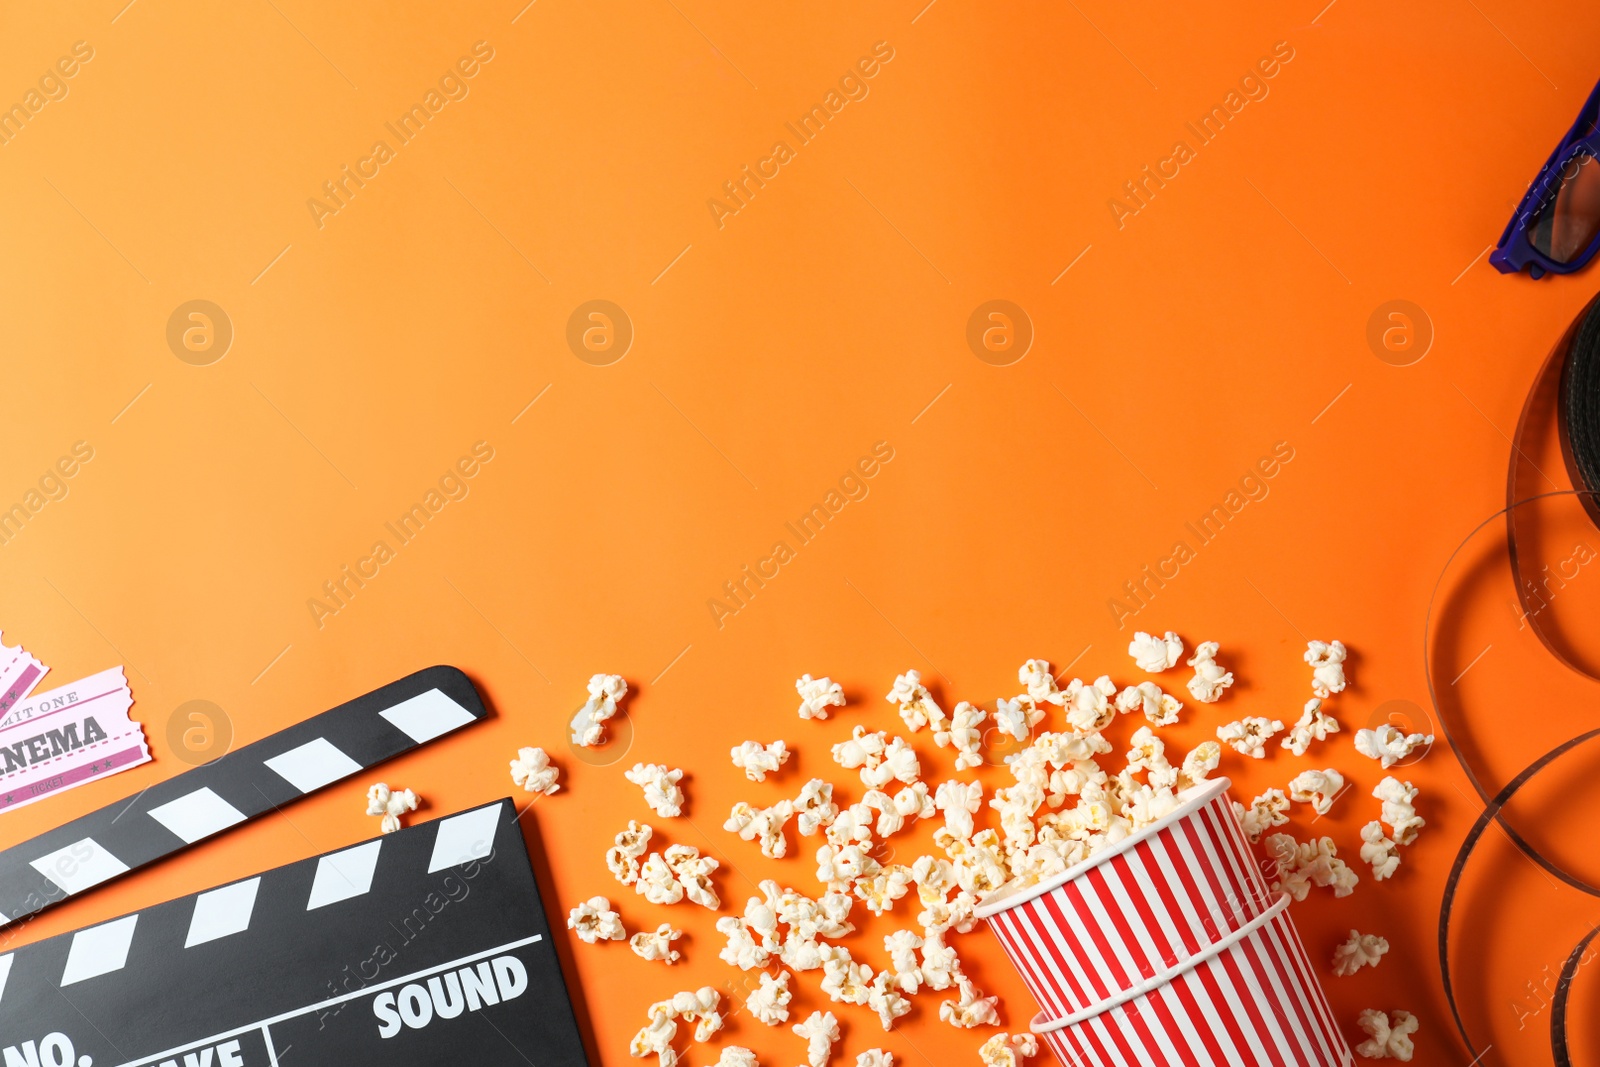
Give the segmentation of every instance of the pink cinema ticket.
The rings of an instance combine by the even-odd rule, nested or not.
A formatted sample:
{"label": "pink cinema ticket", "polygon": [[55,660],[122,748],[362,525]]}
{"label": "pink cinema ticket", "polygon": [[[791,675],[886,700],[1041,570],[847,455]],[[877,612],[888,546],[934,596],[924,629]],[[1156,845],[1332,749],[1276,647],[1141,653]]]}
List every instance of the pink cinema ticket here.
{"label": "pink cinema ticket", "polygon": [[120,666],[31,698],[13,707],[0,721],[0,810],[19,807],[60,791],[148,761],[150,757],[141,725],[129,717],[133,700]]}
{"label": "pink cinema ticket", "polygon": [[49,669],[34,657],[19,646],[12,648],[0,644],[0,717],[8,714],[11,709],[30,694]]}

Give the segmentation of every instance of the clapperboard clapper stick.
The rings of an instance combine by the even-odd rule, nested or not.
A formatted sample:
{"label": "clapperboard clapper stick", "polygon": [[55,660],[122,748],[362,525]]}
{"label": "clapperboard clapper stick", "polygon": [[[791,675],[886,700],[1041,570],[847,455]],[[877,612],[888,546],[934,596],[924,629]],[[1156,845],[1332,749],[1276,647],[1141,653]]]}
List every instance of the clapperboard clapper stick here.
{"label": "clapperboard clapper stick", "polygon": [[508,798],[21,948],[0,958],[0,1056],[4,1063],[44,1067],[329,1067],[373,1064],[400,1067],[470,1064],[474,1067],[563,1067],[587,1063],[512,801]]}
{"label": "clapperboard clapper stick", "polygon": [[471,681],[458,668],[435,665],[150,787],[134,798],[121,800],[0,853],[0,924],[14,922],[126,872],[162,859],[195,843],[385,761],[486,716],[484,705]]}

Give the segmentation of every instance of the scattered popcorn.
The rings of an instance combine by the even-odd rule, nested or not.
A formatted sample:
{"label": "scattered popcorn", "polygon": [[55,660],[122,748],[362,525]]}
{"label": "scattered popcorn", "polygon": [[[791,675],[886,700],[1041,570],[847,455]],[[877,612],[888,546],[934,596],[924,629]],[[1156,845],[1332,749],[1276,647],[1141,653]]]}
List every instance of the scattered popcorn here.
{"label": "scattered popcorn", "polygon": [[750,993],[745,1004],[757,1020],[766,1026],[776,1026],[786,1021],[789,1015],[788,1008],[792,995],[788,987],[790,973],[781,969],[777,978],[764,971],[759,977],[760,987]]}
{"label": "scattered popcorn", "polygon": [[1180,767],[1178,787],[1186,789],[1208,780],[1209,776],[1220,765],[1221,747],[1217,741],[1206,741],[1199,744],[1186,755]]}
{"label": "scattered popcorn", "polygon": [[[690,901],[714,911],[720,909],[720,901],[709,875],[720,866],[719,861],[710,857],[703,857],[695,846],[673,845],[666,850],[664,858],[666,864]],[[651,859],[657,858],[652,854]]]}
{"label": "scattered popcorn", "polygon": [[1176,666],[1184,651],[1183,641],[1175,632],[1167,631],[1162,639],[1143,632],[1137,632],[1128,647],[1128,653],[1140,669],[1148,673],[1159,673]]}
{"label": "scattered popcorn", "polygon": [[1347,655],[1346,647],[1338,640],[1328,643],[1313,640],[1309,642],[1303,658],[1313,669],[1312,687],[1314,695],[1324,699],[1345,689],[1346,681],[1343,665]]}
{"label": "scattered popcorn", "polygon": [[1304,756],[1313,740],[1319,741],[1324,740],[1331,734],[1339,732],[1340,728],[1338,722],[1320,710],[1322,702],[1318,697],[1306,701],[1302,715],[1289,730],[1289,734],[1281,743],[1283,748],[1290,750],[1295,756]]}
{"label": "scattered popcorn", "polygon": [[893,687],[886,696],[887,700],[898,705],[901,717],[910,731],[915,732],[925,726],[936,732],[943,730],[948,726],[945,713],[933,699],[930,692],[922,683],[919,671],[909,670],[905,674],[897,676]]}
{"label": "scattered popcorn", "polygon": [[[1045,660],[1027,660],[1017,672],[1024,693],[998,702],[993,713],[961,700],[946,714],[913,670],[899,676],[888,695],[911,733],[927,727],[937,747],[951,749],[957,772],[982,767],[983,727],[992,716],[998,731],[1021,743],[1004,761],[1014,783],[992,790],[990,829],[977,826],[986,791],[981,781],[923,782],[919,756],[907,739],[858,725],[831,752],[838,766],[858,773],[864,787],[858,800],[836,799],[833,783],[813,777],[794,796],[767,807],[735,803],[724,826],[777,859],[788,852],[784,828],[794,818],[803,837],[824,836],[815,851],[816,876],[825,888],[816,899],[767,879],[739,915],[721,915],[714,923],[726,940],[718,957],[760,980],[744,999],[758,1022],[772,1026],[789,1023],[793,972],[816,971],[825,996],[872,1010],[886,1031],[911,1011],[911,998],[923,990],[945,991],[939,1019],[958,1028],[999,1026],[998,997],[982,995],[947,938],[974,929],[978,900],[1003,888],[1030,884],[1066,870],[1177,809],[1180,795],[1207,781],[1220,764],[1224,744],[1258,760],[1283,722],[1244,716],[1178,758],[1155,728],[1176,724],[1184,704],[1150,680],[1120,689],[1106,676],[1058,685]],[[1307,803],[1324,815],[1347,783],[1337,770],[1307,770],[1236,810],[1251,841],[1261,841],[1276,864],[1274,888],[1302,901],[1319,885],[1347,897],[1360,880],[1327,837],[1302,842],[1272,829],[1287,824],[1291,802]],[[721,907],[711,877],[719,863],[687,845],[651,852],[652,828],[632,822],[607,853],[607,866],[620,881],[655,903],[674,903],[686,896],[713,911]],[[1384,819],[1363,830],[1362,858],[1383,881],[1399,862],[1397,844],[1384,836],[1385,824],[1399,825],[1394,838],[1416,837],[1415,788],[1390,778],[1374,793],[1384,800]],[[671,1044],[679,1021],[695,1021],[698,1041],[723,1025],[715,1000],[698,1013],[695,993],[650,1008],[650,1023],[634,1037],[635,1054],[660,1056],[662,1067],[678,1067]],[[920,914],[881,939],[889,964],[879,971],[837,941],[855,931],[849,917],[858,900],[874,917],[889,913],[914,887]],[[641,763],[627,774],[658,814],[671,818],[684,808],[679,771]],[[793,754],[785,742],[746,741],[729,751],[732,763],[753,782],[780,772]],[[1216,663],[1217,642],[1194,648],[1190,694],[1203,704],[1218,700],[1234,679]],[[1281,744],[1299,756],[1341,728],[1323,709],[1319,692]],[[1020,1067],[1040,1049],[1035,1035],[997,1033],[978,1049],[985,1067]],[[832,1013],[816,1011],[791,1028],[807,1042],[813,1067],[826,1067],[841,1030]],[[943,818],[932,837],[941,853],[891,862],[894,849],[876,845],[937,814]],[[1140,633],[1129,651],[1151,673],[1170,669],[1184,657],[1183,641],[1170,632],[1164,640]],[[827,718],[828,709],[845,705],[841,686],[806,676],[796,683],[803,718]],[[1376,963],[1388,943],[1353,933],[1334,955],[1334,971],[1343,975]],[[681,932],[666,923],[629,939],[640,958],[674,963]],[[1105,733],[1120,713],[1142,712],[1147,723],[1130,734],[1122,770],[1111,774],[1097,759],[1114,751]],[[626,936],[604,897],[568,922],[598,940]],[[1343,689],[1342,646],[1333,643],[1319,655],[1339,672],[1318,674],[1330,693]],[[730,1046],[715,1067],[756,1067],[746,1050]],[[871,1048],[857,1057],[858,1067],[894,1067],[886,1051]],[[1064,709],[1062,733],[1038,732],[1051,704]],[[529,756],[526,777],[548,768]]]}
{"label": "scattered popcorn", "polygon": [[738,1046],[726,1046],[722,1050],[718,1060],[713,1067],[759,1067],[756,1056],[751,1050]]}
{"label": "scattered popcorn", "polygon": [[1070,762],[1091,760],[1095,755],[1108,754],[1112,751],[1112,745],[1098,732],[1083,733],[1046,733],[1039,738],[1038,746],[1041,756],[1053,766],[1063,766]]}
{"label": "scattered popcorn", "polygon": [[1102,676],[1091,683],[1087,684],[1078,679],[1073,679],[1064,692],[1067,710],[1066,721],[1078,733],[1098,732],[1106,728],[1116,716],[1117,709],[1110,699],[1117,695],[1117,689],[1107,676]]}
{"label": "scattered popcorn", "polygon": [[794,802],[794,811],[798,819],[798,830],[804,836],[812,836],[831,825],[839,813],[839,808],[832,800],[833,785],[821,779],[813,778],[803,786],[800,795]]}
{"label": "scattered popcorn", "polygon": [[790,754],[784,741],[780,739],[766,746],[754,741],[746,741],[731,750],[731,758],[734,766],[742,770],[751,782],[764,782],[768,773],[776,773],[787,761]]}
{"label": "scattered popcorn", "polygon": [[635,1034],[630,1043],[630,1056],[641,1058],[656,1054],[660,1067],[674,1067],[678,1059],[678,1055],[671,1045],[676,1036],[678,1028],[675,1014],[672,1010],[671,1001],[652,1004],[647,1012],[648,1023]]}
{"label": "scattered popcorn", "polygon": [[923,961],[920,969],[923,982],[930,990],[940,991],[950,988],[956,984],[961,974],[960,961],[954,949],[944,943],[942,929],[929,929],[923,948]]}
{"label": "scattered popcorn", "polygon": [[1194,699],[1202,703],[1212,703],[1219,700],[1224,690],[1232,686],[1235,677],[1217,664],[1215,657],[1220,647],[1216,641],[1202,643],[1196,648],[1194,656],[1186,662],[1195,669],[1195,675],[1189,679],[1187,686]]}
{"label": "scattered popcorn", "polygon": [[921,971],[916,952],[925,943],[923,938],[908,930],[898,930],[884,937],[883,942],[891,961],[891,967],[900,989],[909,994],[916,994],[922,983]]}
{"label": "scattered popcorn", "polygon": [[1360,833],[1363,843],[1360,850],[1361,859],[1370,865],[1375,881],[1383,881],[1393,876],[1401,862],[1396,842],[1385,835],[1382,822],[1374,820],[1364,825]]}
{"label": "scattered popcorn", "polygon": [[635,954],[648,961],[660,960],[670,965],[678,961],[683,954],[671,947],[671,943],[681,938],[682,931],[675,929],[668,923],[661,923],[654,932],[642,931],[633,935],[630,939],[630,947]]}
{"label": "scattered popcorn", "polygon": [[608,868],[622,885],[629,886],[638,882],[640,873],[640,861],[648,850],[648,845],[653,833],[653,827],[630,820],[627,830],[616,834],[614,847],[606,851],[606,861]]}
{"label": "scattered popcorn", "polygon": [[894,1020],[908,1014],[912,1007],[911,1002],[902,994],[896,977],[893,972],[886,970],[875,975],[868,989],[867,1006],[877,1014],[883,1030],[887,1032],[892,1028]]}
{"label": "scattered popcorn", "polygon": [[998,996],[983,997],[978,989],[963,975],[959,980],[960,1000],[945,1000],[940,1003],[940,1019],[958,1028],[969,1028],[1000,1025],[996,1008]]}
{"label": "scattered popcorn", "polygon": [[1289,799],[1281,789],[1270,788],[1255,798],[1248,809],[1234,801],[1234,808],[1239,817],[1243,829],[1251,843],[1259,842],[1262,834],[1269,829],[1289,822],[1288,812],[1290,805]]}
{"label": "scattered popcorn", "polygon": [[762,947],[770,952],[779,946],[778,930],[780,915],[786,911],[785,894],[792,891],[780,890],[777,882],[767,879],[759,884],[763,896],[747,898],[743,920],[762,940]]}
{"label": "scattered popcorn", "polygon": [[[931,792],[925,783],[919,781],[897,791],[892,798],[894,815],[901,825],[910,818],[926,819],[934,817],[937,811]],[[881,837],[897,831],[898,826],[892,829],[885,828],[885,820],[889,818],[889,814],[886,810],[879,818],[879,832]]]}
{"label": "scattered popcorn", "polygon": [[1379,964],[1381,957],[1389,951],[1389,942],[1379,935],[1363,935],[1352,928],[1348,939],[1335,948],[1332,966],[1336,976],[1345,977],[1353,975],[1364,966],[1375,967]]}
{"label": "scattered popcorn", "polygon": [[[695,1041],[704,1043],[710,1040],[711,1036],[722,1029],[725,1023],[720,1011],[712,1010],[703,1013],[696,1024],[696,1028],[693,1036]],[[686,1013],[684,1018],[693,1018]]]}
{"label": "scattered popcorn", "polygon": [[832,758],[842,768],[852,770],[870,766],[875,767],[880,763],[887,743],[886,731],[869,732],[864,725],[858,724],[853,728],[851,738],[832,747]]}
{"label": "scattered popcorn", "polygon": [[[811,920],[818,935],[832,938],[843,937],[854,931],[854,926],[847,920],[853,908],[853,901],[849,895],[841,892],[827,892],[815,902],[819,917]],[[802,930],[807,928],[803,922],[800,926]]]}
{"label": "scattered popcorn", "polygon": [[1357,1054],[1367,1059],[1381,1059],[1390,1058],[1408,1063],[1413,1057],[1414,1047],[1411,1035],[1417,1031],[1419,1021],[1407,1011],[1394,1011],[1392,1022],[1388,1014],[1368,1009],[1361,1012],[1357,1025],[1371,1037],[1356,1047]]}
{"label": "scattered popcorn", "polygon": [[651,853],[639,870],[634,886],[637,892],[654,904],[674,904],[687,896],[691,901],[715,911],[721,905],[709,876],[721,865],[715,858],[701,856],[697,848],[685,845],[672,845],[665,850],[665,854]]}
{"label": "scattered popcorn", "polygon": [[410,788],[394,793],[387,784],[379,782],[368,789],[366,814],[382,817],[380,828],[383,834],[397,832],[401,827],[400,815],[417,810],[420,802],[419,797]]}
{"label": "scattered popcorn", "polygon": [[830,955],[833,951],[833,947],[814,938],[805,938],[792,934],[784,943],[780,960],[797,971],[817,970],[824,968]]}
{"label": "scattered popcorn", "polygon": [[1307,770],[1296,776],[1289,784],[1289,798],[1294,802],[1311,804],[1318,815],[1327,815],[1333,802],[1344,787],[1345,781],[1342,775],[1336,770],[1330,768],[1322,770]]}
{"label": "scattered popcorn", "polygon": [[807,673],[795,682],[795,687],[801,698],[798,713],[801,719],[806,720],[813,719],[824,720],[828,718],[828,707],[844,707],[846,702],[841,685],[826,677],[814,679]]}
{"label": "scattered popcorn", "polygon": [[1265,758],[1265,743],[1284,728],[1281,720],[1271,720],[1261,717],[1247,717],[1227,724],[1217,729],[1217,738],[1240,753],[1258,759]]}
{"label": "scattered popcorn", "polygon": [[1391,827],[1393,839],[1398,845],[1410,845],[1415,841],[1419,830],[1427,823],[1416,814],[1414,802],[1419,790],[1409,782],[1402,782],[1392,776],[1384,778],[1371,794],[1382,801],[1381,821]]}
{"label": "scattered popcorn", "polygon": [[935,733],[935,743],[941,748],[953,745],[957,751],[955,766],[956,771],[978,767],[983,762],[979,753],[982,736],[978,728],[987,716],[986,712],[965,701],[956,704],[948,728]]}
{"label": "scattered popcorn", "polygon": [[909,785],[920,777],[920,765],[917,755],[910,745],[901,738],[895,737],[884,749],[880,757],[860,769],[859,774],[864,785],[871,789],[880,789],[894,780]]}
{"label": "scattered popcorn", "polygon": [[594,944],[602,940],[620,940],[627,937],[619,914],[612,910],[609,900],[602,896],[596,896],[582,902],[571,910],[567,922],[567,927],[575,932],[576,936],[585,943]]}
{"label": "scattered popcorn", "polygon": [[652,904],[675,904],[684,898],[684,888],[678,881],[671,868],[659,853],[651,853],[639,869],[633,885],[636,891]]}
{"label": "scattered popcorn", "polygon": [[1165,743],[1147,726],[1141,726],[1130,738],[1131,749],[1126,753],[1126,772],[1146,771],[1147,783],[1158,788],[1169,788],[1176,783],[1177,773],[1165,757]]}
{"label": "scattered popcorn", "polygon": [[817,865],[816,878],[832,891],[848,892],[857,879],[870,878],[878,874],[882,867],[858,845],[841,845],[826,844],[818,848],[816,855]]}
{"label": "scattered popcorn", "polygon": [[1336,898],[1349,896],[1360,879],[1355,871],[1337,857],[1337,848],[1331,838],[1324,837],[1301,844],[1288,835],[1279,833],[1268,836],[1264,848],[1276,867],[1273,892],[1288,892],[1296,902],[1305,900],[1312,886],[1332,887]]}
{"label": "scattered popcorn", "polygon": [[961,889],[951,900],[928,903],[918,917],[926,935],[923,953],[924,980],[933,988],[946,988],[949,983],[940,984],[936,972],[949,966],[959,970],[959,962],[955,959],[953,951],[936,942],[948,931],[952,929],[959,933],[969,932],[976,923],[975,912],[977,897],[972,891]]}
{"label": "scattered popcorn", "polygon": [[772,954],[782,948],[778,935],[778,918],[784,907],[784,894],[778,888],[778,883],[770,878],[762,881],[762,896],[751,896],[744,904],[744,916],[742,920],[727,915],[717,920],[717,931],[729,940],[718,956],[723,962],[745,971],[766,966]]}
{"label": "scattered popcorn", "polygon": [[521,786],[528,792],[552,795],[561,789],[557,781],[559,770],[550,763],[548,755],[541,747],[524,747],[519,750],[518,757],[510,762],[510,771],[514,784]]}
{"label": "scattered popcorn", "polygon": [[874,972],[870,966],[853,960],[847,947],[824,944],[821,948],[824,975],[821,985],[822,991],[834,1002],[861,1005],[866,1005]]}
{"label": "scattered popcorn", "polygon": [[1000,812],[1001,830],[1008,856],[1014,860],[1031,846],[1037,838],[1033,817],[1044,799],[1036,786],[1019,783],[1015,786],[998,788],[988,806]]}
{"label": "scattered popcorn", "polygon": [[815,970],[822,967],[822,946],[818,941],[797,936],[791,936],[783,943],[780,958],[785,965],[797,971]]}
{"label": "scattered popcorn", "polygon": [[1040,841],[1025,848],[1008,850],[1007,861],[1014,884],[1033,884],[1061,873],[1088,856],[1088,844],[1083,841],[1054,838]]}
{"label": "scattered popcorn", "polygon": [[855,895],[862,900],[873,915],[882,915],[893,907],[894,902],[905,896],[912,881],[911,868],[891,864],[871,875],[858,878],[854,885]]}
{"label": "scattered popcorn", "polygon": [[1406,759],[1420,746],[1431,746],[1435,739],[1433,735],[1417,733],[1407,735],[1391,724],[1384,724],[1375,729],[1362,729],[1355,734],[1355,747],[1359,753],[1379,762],[1386,771],[1396,763]]}
{"label": "scattered popcorn", "polygon": [[981,782],[966,783],[956,780],[951,780],[938,785],[933,802],[943,816],[946,829],[957,838],[969,839],[974,831],[974,815],[981,809],[983,788]]}
{"label": "scattered popcorn", "polygon": [[807,1041],[807,1058],[809,1067],[826,1067],[834,1044],[840,1039],[840,1030],[835,1016],[830,1012],[814,1011],[805,1021],[792,1027],[794,1033]]}
{"label": "scattered popcorn", "polygon": [[868,849],[872,848],[872,837],[874,817],[872,808],[863,801],[845,808],[837,813],[825,831],[826,840],[832,845],[859,844]]}
{"label": "scattered popcorn", "polygon": [[768,808],[756,808],[744,801],[735,804],[728,819],[724,824],[724,829],[736,833],[745,841],[758,840],[762,854],[770,858],[781,858],[786,855],[788,843],[782,831],[794,812],[793,801],[783,800]]}
{"label": "scattered popcorn", "polygon": [[979,1049],[980,1060],[987,1067],[1022,1067],[1023,1061],[1038,1054],[1039,1046],[1037,1037],[1031,1033],[1011,1034],[1001,1032],[990,1037]]}
{"label": "scattered popcorn", "polygon": [[682,789],[677,785],[685,773],[680,769],[669,770],[665,765],[637,763],[623,775],[630,782],[642,788],[647,805],[661,817],[677,817],[681,815],[685,798]]}
{"label": "scattered popcorn", "polygon": [[1012,700],[998,699],[994,720],[1000,732],[1020,742],[1026,742],[1032,727],[1038,724],[1044,718],[1044,711],[1026,703],[1020,698]]}
{"label": "scattered popcorn", "polygon": [[894,798],[881,790],[871,789],[864,794],[860,804],[873,811],[879,812],[874,829],[879,836],[886,837],[903,828],[905,819],[896,812]]}
{"label": "scattered popcorn", "polygon": [[954,867],[948,860],[924,854],[916,860],[912,866],[913,880],[918,886],[919,898],[925,905],[945,901],[951,888],[956,886]]}
{"label": "scattered popcorn", "polygon": [[719,958],[729,965],[746,971],[767,966],[772,951],[765,945],[757,941],[744,922],[733,916],[723,916],[716,921],[716,929],[727,938],[727,943],[719,953]]}
{"label": "scattered popcorn", "polygon": [[1153,787],[1147,784],[1136,784],[1125,788],[1121,815],[1131,826],[1131,830],[1137,831],[1164,818],[1179,807],[1180,802],[1171,787]]}
{"label": "scattered popcorn", "polygon": [[1036,706],[1042,703],[1048,703],[1060,706],[1065,703],[1066,697],[1058,688],[1056,681],[1050,670],[1048,662],[1040,659],[1028,659],[1018,670],[1018,680],[1026,689],[1024,697],[1028,702]]}
{"label": "scattered popcorn", "polygon": [[721,994],[712,987],[706,986],[692,992],[682,992],[675,994],[671,1001],[651,1006],[652,1013],[663,1004],[668,1005],[675,1018],[697,1023],[693,1039],[701,1043],[708,1041],[712,1035],[722,1029],[724,1021],[720,1012]]}
{"label": "scattered popcorn", "polygon": [[628,693],[627,682],[619,675],[596,674],[592,676],[587,686],[588,700],[575,716],[570,725],[571,742],[584,747],[593,747],[604,743],[604,723],[615,715],[620,702]]}
{"label": "scattered popcorn", "polygon": [[[854,901],[847,891],[830,890],[814,900],[792,889],[785,888],[777,902],[777,915],[780,921],[791,927],[791,934],[806,938],[824,937],[839,938],[853,932],[854,926],[848,920]],[[763,882],[764,887],[770,883]]]}
{"label": "scattered popcorn", "polygon": [[1116,699],[1117,710],[1124,713],[1141,710],[1151,725],[1160,727],[1175,724],[1178,720],[1178,714],[1183,706],[1176,698],[1163,692],[1155,683],[1146,681],[1123,689]]}

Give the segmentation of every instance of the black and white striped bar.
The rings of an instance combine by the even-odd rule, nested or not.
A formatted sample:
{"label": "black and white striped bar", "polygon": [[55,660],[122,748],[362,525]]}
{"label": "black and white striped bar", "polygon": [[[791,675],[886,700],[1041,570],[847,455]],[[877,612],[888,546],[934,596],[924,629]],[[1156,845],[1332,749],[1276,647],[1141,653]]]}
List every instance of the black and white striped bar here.
{"label": "black and white striped bar", "polygon": [[465,1063],[480,1067],[562,1067],[587,1063],[511,799],[506,799],[27,946],[0,957],[0,1052],[4,1063],[60,1067],[282,1067],[384,1063],[388,1067]]}
{"label": "black and white striped bar", "polygon": [[485,717],[486,711],[471,681],[455,667],[435,666],[411,675],[165,781],[0,853],[0,926],[36,913],[45,907],[172,854],[196,842],[279,807]]}

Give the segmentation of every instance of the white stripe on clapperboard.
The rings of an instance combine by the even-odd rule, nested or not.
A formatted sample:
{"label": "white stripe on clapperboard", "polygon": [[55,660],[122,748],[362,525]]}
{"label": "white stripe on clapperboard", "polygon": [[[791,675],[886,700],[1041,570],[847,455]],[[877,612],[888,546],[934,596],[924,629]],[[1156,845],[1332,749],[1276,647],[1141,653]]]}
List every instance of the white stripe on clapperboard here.
{"label": "white stripe on clapperboard", "polygon": [[476,962],[487,957],[517,949],[541,941],[542,935],[535,935],[460,958],[454,961],[419,971],[301,1008],[293,1010],[134,1060],[126,1061],[116,1067],[137,1067],[166,1058],[171,1058],[199,1047],[210,1045],[257,1030],[262,1032],[273,1067],[277,1067],[277,1060],[268,1027],[349,1001],[372,995],[387,989]]}

